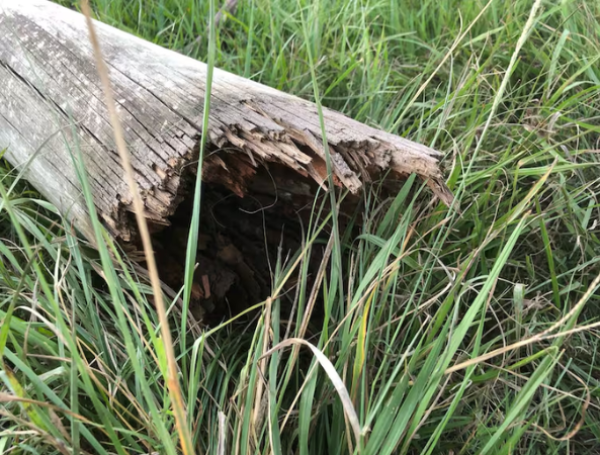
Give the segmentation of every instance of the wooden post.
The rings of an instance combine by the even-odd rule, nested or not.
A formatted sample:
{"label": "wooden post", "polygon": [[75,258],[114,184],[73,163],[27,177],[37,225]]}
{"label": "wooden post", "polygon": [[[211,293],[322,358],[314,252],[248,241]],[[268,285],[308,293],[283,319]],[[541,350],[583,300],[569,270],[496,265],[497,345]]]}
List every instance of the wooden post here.
{"label": "wooden post", "polygon": [[[26,168],[25,177],[87,235],[91,235],[87,212],[72,157],[81,156],[84,161],[98,212],[112,233],[127,242],[135,231],[128,215],[131,201],[116,150],[83,15],[45,0],[0,0],[0,150],[6,149],[6,158],[18,169]],[[167,224],[181,198],[182,174],[194,167],[199,139],[207,70],[205,64],[148,42],[102,23],[96,22],[97,31],[109,70],[137,180],[143,193],[147,217],[154,224]],[[323,186],[326,179],[323,139],[316,107],[313,103],[217,69],[214,74],[208,137],[212,153],[207,157],[203,179],[207,182],[224,185],[240,196],[246,192],[258,166],[279,163],[296,171],[298,179],[313,179]],[[451,199],[438,167],[439,154],[430,148],[367,126],[334,111],[325,109],[325,127],[336,183],[354,192],[373,177],[390,169],[399,174],[418,173],[442,200],[448,203]]]}

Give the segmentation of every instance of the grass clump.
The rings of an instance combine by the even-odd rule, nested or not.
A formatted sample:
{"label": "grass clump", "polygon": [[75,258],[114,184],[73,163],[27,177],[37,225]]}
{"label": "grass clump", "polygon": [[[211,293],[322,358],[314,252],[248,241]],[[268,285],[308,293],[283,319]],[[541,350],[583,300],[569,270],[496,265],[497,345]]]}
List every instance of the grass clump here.
{"label": "grass clump", "polygon": [[[384,198],[377,183],[363,193],[365,213],[344,230],[331,229],[333,214],[329,200],[314,207],[314,222],[306,226],[304,247],[298,252],[283,252],[273,269],[271,298],[256,305],[253,319],[243,315],[202,333],[182,327],[179,306],[167,301],[189,429],[197,453],[527,454],[596,453],[600,433],[598,347],[599,202],[600,98],[600,7],[592,1],[535,2],[433,2],[244,0],[220,25],[211,44],[206,35],[210,4],[186,0],[139,2],[97,0],[92,4],[99,19],[162,45],[205,60],[212,45],[216,66],[335,108],[359,120],[424,143],[444,152],[448,184],[457,194],[456,207],[448,209],[433,202],[412,177],[394,198]],[[149,286],[108,237],[99,237],[106,249],[104,259],[80,239],[54,209],[26,188],[11,169],[1,168],[0,251],[0,360],[0,453],[178,453],[180,448],[165,379],[167,363]],[[323,268],[309,275],[308,258],[324,251]],[[317,224],[318,214],[328,214],[328,225]],[[272,351],[285,339],[290,346]]]}

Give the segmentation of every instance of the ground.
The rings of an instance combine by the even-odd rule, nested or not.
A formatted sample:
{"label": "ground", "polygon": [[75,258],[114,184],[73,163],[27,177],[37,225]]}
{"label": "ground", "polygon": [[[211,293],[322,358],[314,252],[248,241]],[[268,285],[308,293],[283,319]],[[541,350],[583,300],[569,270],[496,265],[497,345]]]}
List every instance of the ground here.
{"label": "ground", "polygon": [[[600,433],[600,373],[598,367],[598,274],[600,270],[600,174],[597,167],[600,148],[600,5],[592,0],[532,1],[240,0],[237,9],[219,22],[215,40],[209,41],[210,3],[185,0],[95,0],[92,7],[100,20],[206,62],[213,51],[216,66],[339,110],[360,121],[441,150],[446,181],[456,196],[456,206],[444,207],[418,180],[410,179],[393,194],[384,193],[377,181],[361,195],[363,212],[340,221],[329,196],[318,200],[297,241],[270,253],[268,295],[242,314],[227,313],[205,330],[190,325],[176,302],[168,315],[192,445],[197,453],[215,453],[223,440],[226,453],[371,454],[595,454]],[[149,288],[142,271],[129,262],[110,241],[98,253],[77,237],[55,211],[22,182],[12,187],[17,174],[3,164],[1,178],[0,263],[0,360],[0,453],[151,453],[180,454],[180,440],[164,378],[167,361]],[[307,339],[323,357],[298,343],[261,357],[282,340]],[[355,412],[359,435],[351,424]]]}

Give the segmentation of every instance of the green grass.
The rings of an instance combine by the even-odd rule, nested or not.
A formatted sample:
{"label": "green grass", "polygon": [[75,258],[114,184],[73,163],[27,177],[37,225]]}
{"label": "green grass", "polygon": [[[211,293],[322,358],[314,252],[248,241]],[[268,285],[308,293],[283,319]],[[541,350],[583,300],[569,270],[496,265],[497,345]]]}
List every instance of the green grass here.
{"label": "green grass", "polygon": [[[364,191],[365,216],[354,220],[357,231],[307,225],[305,247],[274,267],[272,300],[259,303],[260,317],[252,325],[242,316],[204,334],[187,330],[175,305],[170,313],[189,427],[197,453],[215,453],[224,433],[227,453],[244,454],[597,454],[600,435],[600,370],[597,358],[600,342],[597,327],[510,347],[554,326],[552,335],[598,321],[600,298],[593,281],[600,271],[600,5],[592,0],[544,1],[532,17],[533,1],[494,2],[361,0],[241,0],[236,14],[221,23],[213,43],[216,66],[341,111],[363,122],[421,142],[443,151],[448,185],[456,192],[458,211],[431,202],[431,194],[412,178],[392,201],[383,198],[376,183]],[[148,286],[106,236],[99,255],[74,234],[67,222],[18,179],[14,169],[0,169],[2,198],[0,216],[0,453],[178,454],[179,443],[164,378],[167,363]],[[207,62],[209,3],[190,0],[95,0],[98,19]],[[318,232],[330,233],[330,253],[315,291],[307,285],[308,263]],[[331,364],[299,344],[263,355],[287,337],[307,339]],[[506,346],[501,354],[456,368],[452,367]],[[331,213],[329,224],[335,219],[328,200],[314,212]],[[348,416],[355,412],[361,433],[357,438]],[[315,317],[313,302],[322,299],[324,317]],[[293,293],[281,290],[290,279],[298,283]],[[293,307],[295,312],[285,321],[281,309]]]}

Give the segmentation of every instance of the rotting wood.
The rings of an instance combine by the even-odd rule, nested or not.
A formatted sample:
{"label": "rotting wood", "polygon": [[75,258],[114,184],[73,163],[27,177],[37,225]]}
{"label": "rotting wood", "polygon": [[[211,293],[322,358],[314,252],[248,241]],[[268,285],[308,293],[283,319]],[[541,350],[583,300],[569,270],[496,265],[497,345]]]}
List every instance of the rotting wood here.
{"label": "rotting wood", "polygon": [[[0,149],[7,149],[5,156],[17,169],[27,165],[26,177],[88,236],[92,235],[72,157],[80,154],[86,166],[95,204],[101,217],[113,234],[127,242],[136,233],[130,218],[131,201],[116,150],[83,16],[76,12],[44,0],[0,0]],[[181,199],[182,174],[194,166],[200,134],[207,68],[203,63],[160,47],[102,23],[96,22],[97,31],[110,74],[137,180],[142,192],[148,219],[156,225],[166,225]],[[260,166],[277,163],[295,170],[298,175],[326,186],[325,154],[317,109],[313,103],[217,69],[214,74],[208,137],[212,150],[206,159],[203,180],[223,185],[242,197]],[[438,166],[439,153],[425,146],[362,124],[332,110],[324,109],[325,128],[336,183],[356,193],[364,183],[390,169],[398,174],[417,173],[446,204],[452,199]]]}

